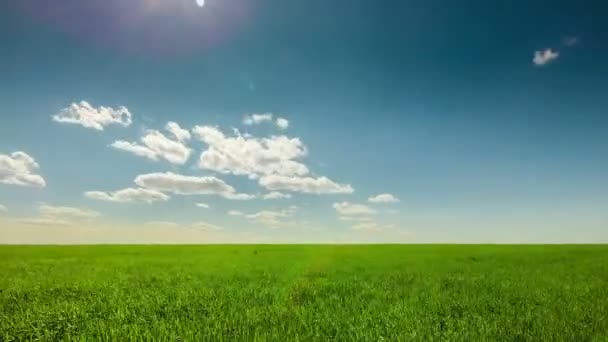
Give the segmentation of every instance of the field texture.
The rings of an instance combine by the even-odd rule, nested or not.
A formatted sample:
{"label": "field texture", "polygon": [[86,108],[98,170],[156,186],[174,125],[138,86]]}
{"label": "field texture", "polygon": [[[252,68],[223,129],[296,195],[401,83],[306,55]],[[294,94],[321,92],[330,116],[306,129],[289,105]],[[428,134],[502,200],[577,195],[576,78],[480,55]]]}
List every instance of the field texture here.
{"label": "field texture", "polygon": [[304,340],[405,340],[427,340],[575,341],[608,341],[608,246],[121,246],[15,247],[0,246],[0,341],[36,339],[49,340],[69,339],[105,340],[210,340],[214,341],[257,340],[293,341]]}

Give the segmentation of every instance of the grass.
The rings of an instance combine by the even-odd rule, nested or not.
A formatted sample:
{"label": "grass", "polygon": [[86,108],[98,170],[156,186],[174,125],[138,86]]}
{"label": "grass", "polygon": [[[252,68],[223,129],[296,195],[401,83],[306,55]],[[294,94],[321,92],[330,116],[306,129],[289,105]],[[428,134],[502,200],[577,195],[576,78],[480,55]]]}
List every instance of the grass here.
{"label": "grass", "polygon": [[214,341],[259,340],[292,341],[325,340],[411,340],[592,341],[608,341],[608,246],[299,246],[93,246],[49,247],[0,246],[0,341],[40,339],[45,340],[210,340]]}

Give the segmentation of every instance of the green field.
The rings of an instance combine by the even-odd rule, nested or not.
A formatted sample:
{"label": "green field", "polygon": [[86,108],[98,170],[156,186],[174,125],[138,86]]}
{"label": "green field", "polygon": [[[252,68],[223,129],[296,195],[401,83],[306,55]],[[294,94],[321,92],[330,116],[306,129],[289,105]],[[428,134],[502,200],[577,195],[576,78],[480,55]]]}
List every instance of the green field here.
{"label": "green field", "polygon": [[0,247],[0,341],[32,339],[53,340],[63,339],[166,340],[269,340],[284,341],[307,340],[436,340],[569,341],[608,340],[608,246],[291,246],[142,246]]}

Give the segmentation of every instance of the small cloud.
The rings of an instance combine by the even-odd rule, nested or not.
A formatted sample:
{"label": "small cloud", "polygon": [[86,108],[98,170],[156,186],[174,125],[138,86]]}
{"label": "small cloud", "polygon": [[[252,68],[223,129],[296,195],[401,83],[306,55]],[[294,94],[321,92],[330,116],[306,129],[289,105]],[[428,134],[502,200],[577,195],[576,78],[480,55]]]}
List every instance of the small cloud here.
{"label": "small cloud", "polygon": [[234,210],[230,210],[229,212],[228,210],[228,215],[233,216],[244,216],[244,213],[239,211]]}
{"label": "small cloud", "polygon": [[258,125],[265,122],[269,122],[272,121],[273,117],[274,116],[270,113],[266,113],[262,114],[249,114],[245,116],[243,120],[243,124],[251,126],[252,125]]}
{"label": "small cloud", "polygon": [[283,118],[277,118],[275,123],[279,129],[284,130],[288,128],[289,126],[289,122],[287,119]]}
{"label": "small cloud", "polygon": [[340,184],[335,182],[324,176],[318,178],[275,175],[266,175],[268,176],[263,176],[258,180],[259,185],[269,190],[283,190],[306,193],[319,194],[349,194],[355,191],[350,184]]}
{"label": "small cloud", "polygon": [[289,199],[292,197],[291,194],[287,194],[279,192],[274,191],[264,195],[263,198],[265,200],[284,199]]}
{"label": "small cloud", "polygon": [[575,36],[567,36],[562,39],[563,46],[564,45],[570,47],[571,47],[578,44],[579,42],[579,37]]}
{"label": "small cloud", "polygon": [[161,201],[166,201],[170,199],[169,196],[159,191],[141,188],[128,188],[112,192],[93,191],[85,192],[84,196],[91,199],[109,202],[124,203],[142,202],[150,204],[151,203]]}
{"label": "small cloud", "polygon": [[27,225],[44,226],[68,226],[71,224],[65,220],[60,218],[50,217],[38,217],[36,218],[20,218],[13,221],[18,223]]}
{"label": "small cloud", "polygon": [[223,230],[223,227],[222,227],[205,222],[201,221],[200,222],[196,222],[191,225],[190,228],[198,230],[207,231],[218,231]]}
{"label": "small cloud", "polygon": [[43,177],[37,174],[39,166],[35,159],[24,152],[18,151],[8,155],[0,154],[0,183],[12,185],[31,187],[45,187],[46,183]]}
{"label": "small cloud", "polygon": [[1,204],[0,205],[0,213],[3,213],[8,211],[7,207]]}
{"label": "small cloud", "polygon": [[72,103],[70,106],[63,109],[57,114],[52,116],[53,121],[61,123],[76,124],[84,127],[102,131],[107,125],[116,124],[126,127],[132,123],[132,115],[126,107],[122,106],[115,108],[102,106],[95,108],[90,105],[87,101],[82,101],[78,103]]}
{"label": "small cloud", "polygon": [[334,208],[340,215],[347,216],[372,215],[377,213],[375,210],[365,205],[361,204],[357,204],[346,202],[342,202],[340,203],[334,203],[333,206]]}
{"label": "small cloud", "polygon": [[208,204],[204,203],[197,203],[196,206],[200,208],[208,209],[211,207]]}
{"label": "small cloud", "polygon": [[401,201],[393,195],[388,193],[384,193],[368,198],[368,202],[373,203],[396,203]]}
{"label": "small cloud", "polygon": [[258,212],[254,214],[246,215],[246,218],[268,226],[274,228],[286,225],[292,224],[294,223],[289,221],[283,220],[293,216],[298,207],[292,206],[285,210],[277,211],[266,210]]}
{"label": "small cloud", "polygon": [[534,55],[533,62],[536,66],[543,66],[555,60],[559,57],[559,52],[553,50],[549,48],[542,51],[535,51]]}

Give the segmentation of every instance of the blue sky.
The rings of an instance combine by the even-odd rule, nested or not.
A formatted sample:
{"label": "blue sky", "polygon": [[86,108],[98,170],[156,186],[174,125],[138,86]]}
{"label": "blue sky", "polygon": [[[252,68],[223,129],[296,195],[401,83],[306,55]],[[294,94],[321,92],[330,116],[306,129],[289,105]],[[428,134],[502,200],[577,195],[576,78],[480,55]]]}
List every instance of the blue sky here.
{"label": "blue sky", "polygon": [[194,0],[76,1],[44,1],[0,1],[0,243],[195,242],[608,242],[608,138],[607,91],[608,61],[606,7],[594,1],[466,1],[462,2],[434,1],[284,1],[207,0],[202,8]]}

